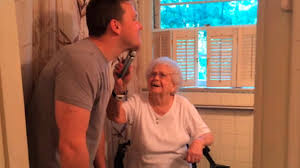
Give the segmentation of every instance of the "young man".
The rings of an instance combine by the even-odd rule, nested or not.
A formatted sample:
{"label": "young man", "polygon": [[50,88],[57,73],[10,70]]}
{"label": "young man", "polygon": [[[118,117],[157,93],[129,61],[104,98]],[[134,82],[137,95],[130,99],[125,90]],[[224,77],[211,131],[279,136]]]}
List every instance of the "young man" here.
{"label": "young man", "polygon": [[87,8],[87,23],[89,30],[89,38],[66,47],[59,51],[56,56],[52,58],[43,70],[36,85],[29,113],[27,117],[30,160],[31,168],[56,168],[60,167],[73,168],[94,168],[93,162],[98,166],[102,156],[96,155],[100,153],[99,143],[103,130],[107,104],[111,95],[113,87],[113,80],[111,66],[111,61],[115,60],[122,52],[133,49],[139,48],[141,41],[140,33],[142,26],[137,20],[137,14],[135,8],[130,0],[91,0]]}

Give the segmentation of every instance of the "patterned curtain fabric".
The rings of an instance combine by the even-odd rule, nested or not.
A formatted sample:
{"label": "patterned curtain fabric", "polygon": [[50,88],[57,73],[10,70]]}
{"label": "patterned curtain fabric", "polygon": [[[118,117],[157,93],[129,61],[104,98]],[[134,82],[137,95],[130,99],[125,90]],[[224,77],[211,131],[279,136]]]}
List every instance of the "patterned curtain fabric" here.
{"label": "patterned curtain fabric", "polygon": [[89,0],[72,0],[68,1],[62,0],[33,0],[33,70],[34,80],[37,79],[39,74],[45,65],[58,49],[65,45],[73,43],[88,36],[88,30],[86,25],[85,14],[85,10]]}

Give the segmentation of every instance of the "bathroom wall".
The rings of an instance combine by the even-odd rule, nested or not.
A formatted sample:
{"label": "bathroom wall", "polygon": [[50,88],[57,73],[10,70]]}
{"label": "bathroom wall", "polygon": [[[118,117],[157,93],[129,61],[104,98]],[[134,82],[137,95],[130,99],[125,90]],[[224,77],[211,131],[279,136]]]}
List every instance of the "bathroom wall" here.
{"label": "bathroom wall", "polygon": [[17,26],[19,43],[20,53],[21,66],[23,89],[24,99],[24,103],[25,105],[29,102],[31,94],[32,84],[32,61],[33,63],[32,54],[32,29],[33,17],[32,12],[33,8],[32,4],[32,0],[16,0],[15,2],[16,12]]}
{"label": "bathroom wall", "polygon": [[[200,114],[211,130],[213,134],[215,139],[214,144],[210,147],[211,151],[210,153],[216,163],[226,165],[228,165],[232,168],[252,168],[253,138],[253,110],[223,109],[198,109]],[[207,168],[210,166],[205,158],[198,164],[202,168]]]}
{"label": "bathroom wall", "polygon": [[[16,11],[17,7],[22,1],[18,1],[4,0],[0,0],[0,19],[3,23],[0,28],[0,100],[0,130],[1,134],[0,147],[0,167],[13,168],[27,168],[29,167],[28,163],[26,134],[25,125],[25,117],[23,95],[21,73],[21,66],[20,53],[24,51],[19,47],[20,41],[20,35],[18,35],[17,27],[18,23],[16,16]],[[26,13],[27,7],[23,5],[22,12]],[[20,32],[25,34],[26,27],[23,27],[23,31]]]}

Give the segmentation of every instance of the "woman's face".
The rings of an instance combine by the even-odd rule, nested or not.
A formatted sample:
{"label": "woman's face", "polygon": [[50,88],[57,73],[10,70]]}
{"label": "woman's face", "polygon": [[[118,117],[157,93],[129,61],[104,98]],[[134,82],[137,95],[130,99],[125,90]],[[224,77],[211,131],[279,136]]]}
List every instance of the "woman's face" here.
{"label": "woman's face", "polygon": [[163,94],[170,94],[175,92],[175,88],[176,88],[172,81],[171,75],[172,73],[172,69],[168,66],[164,64],[157,64],[152,70],[149,77],[148,78],[148,88],[150,93]]}

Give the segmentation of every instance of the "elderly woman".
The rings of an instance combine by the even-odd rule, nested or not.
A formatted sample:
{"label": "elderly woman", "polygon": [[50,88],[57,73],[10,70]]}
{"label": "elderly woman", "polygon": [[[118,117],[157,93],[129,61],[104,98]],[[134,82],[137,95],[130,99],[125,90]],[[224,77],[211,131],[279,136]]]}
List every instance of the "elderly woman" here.
{"label": "elderly woman", "polygon": [[[179,168],[190,167],[190,163],[199,162],[202,156],[202,150],[205,145],[211,145],[213,138],[209,129],[200,116],[198,112],[192,104],[185,98],[175,93],[180,86],[182,79],[180,69],[176,62],[166,57],[161,57],[151,62],[146,75],[149,92],[147,96],[135,95],[125,101],[120,100],[122,94],[125,90],[127,84],[130,79],[130,73],[123,79],[119,79],[115,74],[115,85],[114,92],[109,104],[108,110],[108,118],[118,123],[128,123],[131,127],[131,146],[128,152],[128,163],[126,167],[131,168]],[[115,73],[119,71],[121,64],[116,69]],[[188,150],[185,144],[189,144],[190,148]]]}

